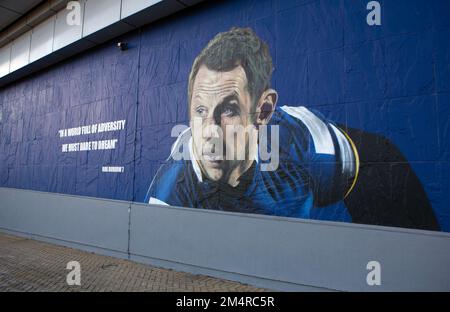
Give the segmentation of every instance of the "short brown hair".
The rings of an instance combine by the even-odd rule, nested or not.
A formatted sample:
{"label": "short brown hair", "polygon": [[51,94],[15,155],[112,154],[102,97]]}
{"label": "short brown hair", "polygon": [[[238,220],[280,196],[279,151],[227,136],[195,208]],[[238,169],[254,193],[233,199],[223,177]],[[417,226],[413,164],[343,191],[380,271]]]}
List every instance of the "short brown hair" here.
{"label": "short brown hair", "polygon": [[195,59],[189,77],[188,95],[190,104],[192,96],[194,82],[199,69],[202,65],[206,65],[207,69],[218,71],[229,71],[241,65],[246,73],[247,81],[247,87],[254,103],[258,100],[260,95],[270,87],[270,81],[273,70],[272,58],[271,58],[268,45],[257,36],[251,28],[232,28],[228,31],[217,34],[207,45]]}

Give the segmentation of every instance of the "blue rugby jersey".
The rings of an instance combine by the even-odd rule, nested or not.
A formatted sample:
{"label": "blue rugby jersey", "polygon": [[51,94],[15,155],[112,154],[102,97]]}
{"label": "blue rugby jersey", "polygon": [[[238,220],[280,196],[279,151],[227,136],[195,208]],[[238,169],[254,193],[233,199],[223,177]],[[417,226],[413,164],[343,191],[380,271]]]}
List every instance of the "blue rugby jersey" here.
{"label": "blue rugby jersey", "polygon": [[[252,166],[239,179],[239,184],[234,188],[227,183],[211,181],[204,178],[198,165],[195,160],[175,160],[170,156],[157,172],[150,186],[145,199],[147,203],[247,213],[255,213],[282,216],[339,221],[351,221],[351,218],[342,200],[351,187],[356,177],[358,168],[357,153],[350,140],[342,130],[319,114],[301,106],[295,107],[284,106],[276,109],[268,125],[279,125],[279,165],[275,171],[261,171],[262,161],[254,161]],[[190,129],[182,133],[174,144],[172,151],[179,149],[182,144],[191,140]],[[270,136],[271,132],[269,126],[267,142],[270,146]],[[192,149],[191,141],[188,148]]]}

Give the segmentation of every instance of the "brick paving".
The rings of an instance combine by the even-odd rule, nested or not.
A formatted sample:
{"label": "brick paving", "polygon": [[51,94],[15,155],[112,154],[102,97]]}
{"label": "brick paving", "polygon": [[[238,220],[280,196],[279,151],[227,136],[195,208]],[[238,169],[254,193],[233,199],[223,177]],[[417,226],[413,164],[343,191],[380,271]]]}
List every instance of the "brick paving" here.
{"label": "brick paving", "polygon": [[[201,275],[197,275],[159,268],[126,260],[105,256],[29,239],[0,233],[0,291],[117,291],[128,291],[139,292],[144,291],[155,292],[188,291],[265,291],[265,290],[236,282],[219,279]],[[81,264],[81,286],[69,286],[66,282],[66,277],[69,272],[66,268],[67,263],[74,260]]]}

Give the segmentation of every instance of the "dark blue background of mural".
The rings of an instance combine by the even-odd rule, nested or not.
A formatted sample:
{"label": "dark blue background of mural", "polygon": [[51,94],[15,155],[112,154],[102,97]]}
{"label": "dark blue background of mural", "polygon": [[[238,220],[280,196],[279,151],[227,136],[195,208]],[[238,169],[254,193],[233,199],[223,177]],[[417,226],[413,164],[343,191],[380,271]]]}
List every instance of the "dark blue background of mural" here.
{"label": "dark blue background of mural", "polygon": [[[155,171],[166,158],[174,139],[169,136],[174,124],[187,124],[187,79],[194,58],[213,36],[234,26],[250,26],[270,46],[275,68],[272,83],[280,96],[279,105],[305,106],[317,109],[330,119],[346,126],[362,129],[388,138],[401,150],[420,179],[443,230],[450,231],[450,89],[450,0],[381,0],[383,25],[370,27],[366,23],[366,1],[352,0],[296,0],[289,1],[251,0],[245,1],[210,1],[121,37],[0,90],[0,107],[2,111],[0,145],[0,186],[127,200],[142,201]],[[57,130],[125,118],[127,123],[124,131],[61,139]],[[118,137],[120,146],[115,150],[61,153],[61,143]],[[125,166],[124,174],[102,173],[101,166]],[[123,52],[114,47],[117,40],[128,42],[130,49]],[[376,165],[396,167],[395,163],[377,163]],[[397,192],[394,186],[390,191],[392,196]]]}

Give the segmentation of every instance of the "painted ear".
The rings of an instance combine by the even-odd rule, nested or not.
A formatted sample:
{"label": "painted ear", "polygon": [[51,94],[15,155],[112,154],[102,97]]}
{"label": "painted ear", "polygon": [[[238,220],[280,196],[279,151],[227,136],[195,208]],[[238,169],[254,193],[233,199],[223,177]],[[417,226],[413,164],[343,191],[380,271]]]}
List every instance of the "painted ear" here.
{"label": "painted ear", "polygon": [[261,105],[260,112],[258,118],[260,121],[264,121],[265,120],[270,119],[271,116],[273,112],[273,105],[267,102],[265,102]]}
{"label": "painted ear", "polygon": [[264,92],[260,98],[256,112],[257,116],[256,121],[257,124],[268,124],[271,118],[276,107],[277,100],[278,96],[276,91],[272,89],[269,89]]}

